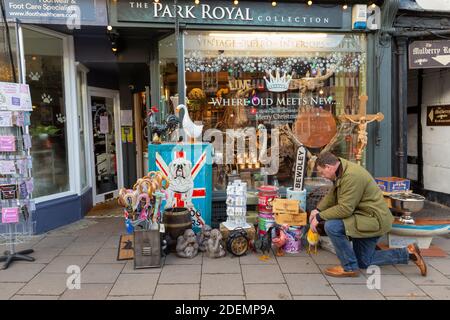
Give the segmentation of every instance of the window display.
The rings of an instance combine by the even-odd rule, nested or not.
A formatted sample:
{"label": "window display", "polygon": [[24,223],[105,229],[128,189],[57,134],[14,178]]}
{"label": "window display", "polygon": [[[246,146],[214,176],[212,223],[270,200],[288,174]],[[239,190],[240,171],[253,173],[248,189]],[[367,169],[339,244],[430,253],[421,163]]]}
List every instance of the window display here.
{"label": "window display", "polygon": [[203,140],[213,142],[216,151],[213,170],[213,183],[215,190],[225,190],[229,177],[238,174],[241,180],[247,182],[249,189],[255,190],[262,185],[266,175],[271,175],[273,182],[286,187],[292,186],[293,182],[298,143],[306,145],[310,160],[324,149],[328,149],[345,158],[355,160],[358,140],[358,132],[355,123],[340,120],[338,116],[359,114],[359,97],[366,94],[366,38],[364,34],[253,32],[189,31],[184,34],[187,108],[192,121],[200,121],[203,125]]}
{"label": "window display", "polygon": [[29,29],[24,28],[23,31],[27,81],[30,87],[33,109],[31,120],[30,132],[32,136],[32,144],[31,153],[33,160],[33,175],[35,179],[35,186],[33,197],[45,196],[69,190],[69,176],[66,123],[66,111],[64,85],[64,52],[62,39]]}

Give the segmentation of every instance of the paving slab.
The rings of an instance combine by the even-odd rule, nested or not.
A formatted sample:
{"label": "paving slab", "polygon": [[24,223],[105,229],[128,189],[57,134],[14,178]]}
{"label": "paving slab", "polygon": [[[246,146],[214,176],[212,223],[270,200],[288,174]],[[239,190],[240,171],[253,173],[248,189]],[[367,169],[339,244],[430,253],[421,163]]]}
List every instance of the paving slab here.
{"label": "paving slab", "polygon": [[328,251],[324,250],[319,250],[317,254],[310,254],[311,258],[315,261],[316,264],[323,265],[340,265],[340,262],[336,255]]}
{"label": "paving slab", "polygon": [[25,283],[0,283],[0,300],[7,300],[11,298],[17,292],[23,287],[27,284]]}
{"label": "paving slab", "polygon": [[310,255],[304,249],[299,252],[295,253],[284,253],[284,255],[282,256],[276,256],[277,260],[281,260],[286,258],[299,257],[310,257]]}
{"label": "paving slab", "polygon": [[245,296],[232,296],[222,295],[220,296],[202,296],[201,295],[200,300],[246,300]]}
{"label": "paving slab", "polygon": [[170,254],[166,256],[165,263],[167,265],[201,265],[203,260],[203,253],[200,252],[197,256],[191,259],[187,258],[178,257],[175,253],[170,253]]}
{"label": "paving slab", "polygon": [[328,295],[330,296],[324,295],[320,296],[293,296],[293,300],[340,300],[338,296],[334,295]]}
{"label": "paving slab", "polygon": [[419,269],[415,266],[398,266],[397,268],[410,280],[417,285],[450,285],[450,279],[449,279],[430,265],[427,265],[427,276],[423,277],[420,273]]}
{"label": "paving slab", "polygon": [[261,260],[262,254],[252,252],[248,252],[246,255],[239,257],[240,263],[242,265],[266,265],[270,264],[274,265],[277,264],[277,260],[275,256],[271,250],[269,254],[268,253],[269,259],[265,260]]}
{"label": "paving slab", "polygon": [[203,274],[208,273],[216,274],[223,273],[228,273],[226,274],[235,273],[241,273],[241,268],[239,258],[228,255],[224,257],[215,259],[206,257],[206,255],[203,259],[202,272]]}
{"label": "paving slab", "polygon": [[369,289],[366,285],[356,284],[349,285],[347,284],[333,284],[332,286],[341,300],[385,300],[384,296],[376,289]]}
{"label": "paving slab", "polygon": [[418,287],[405,276],[401,275],[386,275],[381,277],[381,286],[380,291],[382,295],[386,297],[391,296],[425,296],[426,294]]}
{"label": "paving slab", "polygon": [[200,294],[202,296],[210,295],[214,296],[225,295],[244,295],[244,288],[241,274],[202,274]]}
{"label": "paving slab", "polygon": [[290,291],[293,296],[300,295],[310,296],[311,295],[335,295],[335,293],[331,286],[323,275],[319,274],[285,274],[286,281]]}
{"label": "paving slab", "polygon": [[[143,268],[135,269],[134,266],[134,260],[122,260],[127,263],[126,264],[121,273],[124,274],[147,274],[149,273],[158,274],[162,271],[162,267],[148,268]],[[161,265],[163,266],[164,264],[164,260],[163,258]]]}
{"label": "paving slab", "polygon": [[153,300],[153,296],[109,296],[105,299],[108,300]]}
{"label": "paving slab", "polygon": [[433,299],[440,300],[450,300],[450,286],[420,286],[420,287],[427,295]]}
{"label": "paving slab", "polygon": [[124,266],[125,265],[119,264],[89,264],[81,271],[81,283],[95,283],[99,284],[106,283],[115,283],[118,277]]}
{"label": "paving slab", "polygon": [[409,297],[386,297],[386,300],[431,300],[433,299],[427,296],[411,296]]}
{"label": "paving slab", "polygon": [[241,265],[242,271],[242,275],[245,283],[274,283],[278,284],[281,283],[285,283],[285,280],[278,265]]}
{"label": "paving slab", "polygon": [[72,236],[47,236],[44,238],[35,245],[33,247],[37,249],[40,248],[66,248],[76,240],[76,237]]}
{"label": "paving slab", "polygon": [[60,300],[105,300],[112,287],[112,284],[82,284],[80,290],[68,290],[68,289],[64,292],[60,298]]}
{"label": "paving slab", "polygon": [[325,274],[325,269],[336,266],[334,265],[319,265],[319,267],[321,271],[326,279],[330,284],[364,284],[364,286],[367,282],[367,280],[365,272],[360,272],[359,276],[357,277],[333,277],[326,275]]}
{"label": "paving slab", "polygon": [[159,275],[157,274],[121,274],[115,283],[112,289],[109,294],[111,296],[131,295],[144,296],[149,296],[154,294],[158,279]]}
{"label": "paving slab", "polygon": [[114,249],[118,250],[120,238],[120,235],[112,235],[106,240],[102,246],[102,249]]}
{"label": "paving slab", "polygon": [[436,258],[432,259],[427,259],[426,262],[434,268],[440,272],[445,275],[450,276],[450,258]]}
{"label": "paving slab", "polygon": [[117,260],[117,249],[101,248],[92,258],[90,262],[91,263],[109,263],[126,264],[127,261],[121,260]]}
{"label": "paving slab", "polygon": [[95,255],[102,245],[101,243],[83,242],[76,243],[74,242],[67,247],[62,251],[60,255],[86,255],[91,256]]}
{"label": "paving slab", "polygon": [[87,264],[91,258],[91,256],[58,256],[49,263],[41,272],[48,273],[66,273],[69,266],[79,266],[81,271]]}
{"label": "paving slab", "polygon": [[59,300],[59,296],[55,295],[54,296],[42,295],[16,295],[12,297],[11,300]]}
{"label": "paving slab", "polygon": [[283,273],[322,273],[312,258],[308,256],[309,257],[292,257],[281,259],[277,259],[280,268]]}
{"label": "paving slab", "polygon": [[0,270],[0,282],[28,282],[36,276],[46,265],[44,264],[40,264],[32,262],[24,263],[17,263],[13,262],[8,269],[4,270]]}
{"label": "paving slab", "polygon": [[153,300],[199,300],[200,284],[159,284],[156,288],[155,294],[153,296]]}
{"label": "paving slab", "polygon": [[[381,275],[402,275],[402,274],[397,268],[396,265],[381,265],[383,266],[378,266],[380,269]],[[360,270],[366,277],[371,275],[372,274],[367,274],[367,269],[360,269]],[[401,266],[402,265],[397,265],[397,266]]]}
{"label": "paving slab", "polygon": [[60,295],[66,290],[67,286],[68,274],[44,273],[40,273],[22,288],[17,294],[22,295]]}
{"label": "paving slab", "polygon": [[288,286],[285,284],[245,284],[245,288],[246,296],[248,300],[292,300],[291,294],[290,294]]}
{"label": "paving slab", "polygon": [[[65,249],[61,248],[40,248],[38,249],[34,248],[34,252],[28,255],[30,256],[34,258],[35,258],[35,263],[45,263],[43,264],[49,263],[56,257]],[[29,262],[23,261],[18,261],[18,263],[27,263]]]}
{"label": "paving slab", "polygon": [[164,284],[179,284],[200,283],[201,277],[201,265],[165,265],[162,270],[159,279],[159,283]]}

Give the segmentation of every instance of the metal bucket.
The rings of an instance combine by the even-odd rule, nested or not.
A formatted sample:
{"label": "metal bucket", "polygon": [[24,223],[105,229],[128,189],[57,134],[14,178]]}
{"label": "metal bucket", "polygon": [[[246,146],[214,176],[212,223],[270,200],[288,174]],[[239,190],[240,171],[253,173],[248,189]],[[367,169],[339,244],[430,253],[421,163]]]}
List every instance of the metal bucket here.
{"label": "metal bucket", "polygon": [[259,192],[258,193],[258,207],[259,213],[266,214],[272,214],[272,201],[276,198],[278,197],[278,187],[274,186],[266,185],[259,188],[258,187]]}
{"label": "metal bucket", "polygon": [[258,217],[258,232],[261,236],[262,235],[266,234],[268,230],[271,226],[275,225],[275,220],[272,214],[259,214]]}
{"label": "metal bucket", "polygon": [[283,247],[283,250],[287,253],[299,253],[301,250],[301,245],[302,227],[299,227],[291,226],[286,233],[287,239],[286,238],[286,243]]}
{"label": "metal bucket", "polygon": [[297,200],[299,201],[299,205],[302,210],[306,212],[306,196],[307,192],[306,189],[304,189],[300,191],[294,191],[292,187],[288,187],[290,188],[287,188],[287,199]]}

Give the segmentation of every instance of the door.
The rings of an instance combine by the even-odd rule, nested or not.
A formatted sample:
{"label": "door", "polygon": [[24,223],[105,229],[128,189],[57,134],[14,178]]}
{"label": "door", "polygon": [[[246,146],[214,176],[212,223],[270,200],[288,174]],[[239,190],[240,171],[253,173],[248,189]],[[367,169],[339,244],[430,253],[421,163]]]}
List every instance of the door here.
{"label": "door", "polygon": [[119,92],[113,90],[89,87],[89,97],[90,111],[89,109],[90,123],[91,151],[92,159],[93,197],[94,205],[117,197],[119,189],[123,187],[122,155],[121,148],[119,114]]}

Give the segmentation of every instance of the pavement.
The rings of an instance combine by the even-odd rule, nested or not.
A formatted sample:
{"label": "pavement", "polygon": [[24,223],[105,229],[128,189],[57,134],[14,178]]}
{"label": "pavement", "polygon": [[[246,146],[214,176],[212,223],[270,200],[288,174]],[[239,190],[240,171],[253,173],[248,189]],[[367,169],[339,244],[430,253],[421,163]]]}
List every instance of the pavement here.
{"label": "pavement", "polygon": [[[310,255],[304,252],[277,257],[271,252],[269,261],[261,261],[258,254],[250,253],[242,257],[227,256],[219,259],[211,259],[200,254],[195,259],[183,259],[171,254],[164,259],[162,268],[134,270],[133,260],[116,261],[120,235],[125,233],[123,218],[88,218],[40,236],[36,236],[16,246],[17,251],[30,248],[34,249],[35,262],[14,262],[7,270],[0,270],[0,299],[56,299],[133,300],[281,300],[348,300],[383,300],[400,299],[413,300],[450,299],[450,257],[440,258],[426,258],[428,265],[428,277],[422,277],[414,264],[382,266],[379,288],[370,289],[367,285],[371,275],[364,272],[357,278],[332,278],[323,274],[324,269],[339,262],[336,256],[327,250],[319,249],[318,253]],[[70,290],[66,284],[70,274],[66,273],[69,265],[79,266],[81,271],[81,288]],[[433,239],[433,243],[450,254],[450,235]],[[0,250],[7,249],[3,244]]]}

